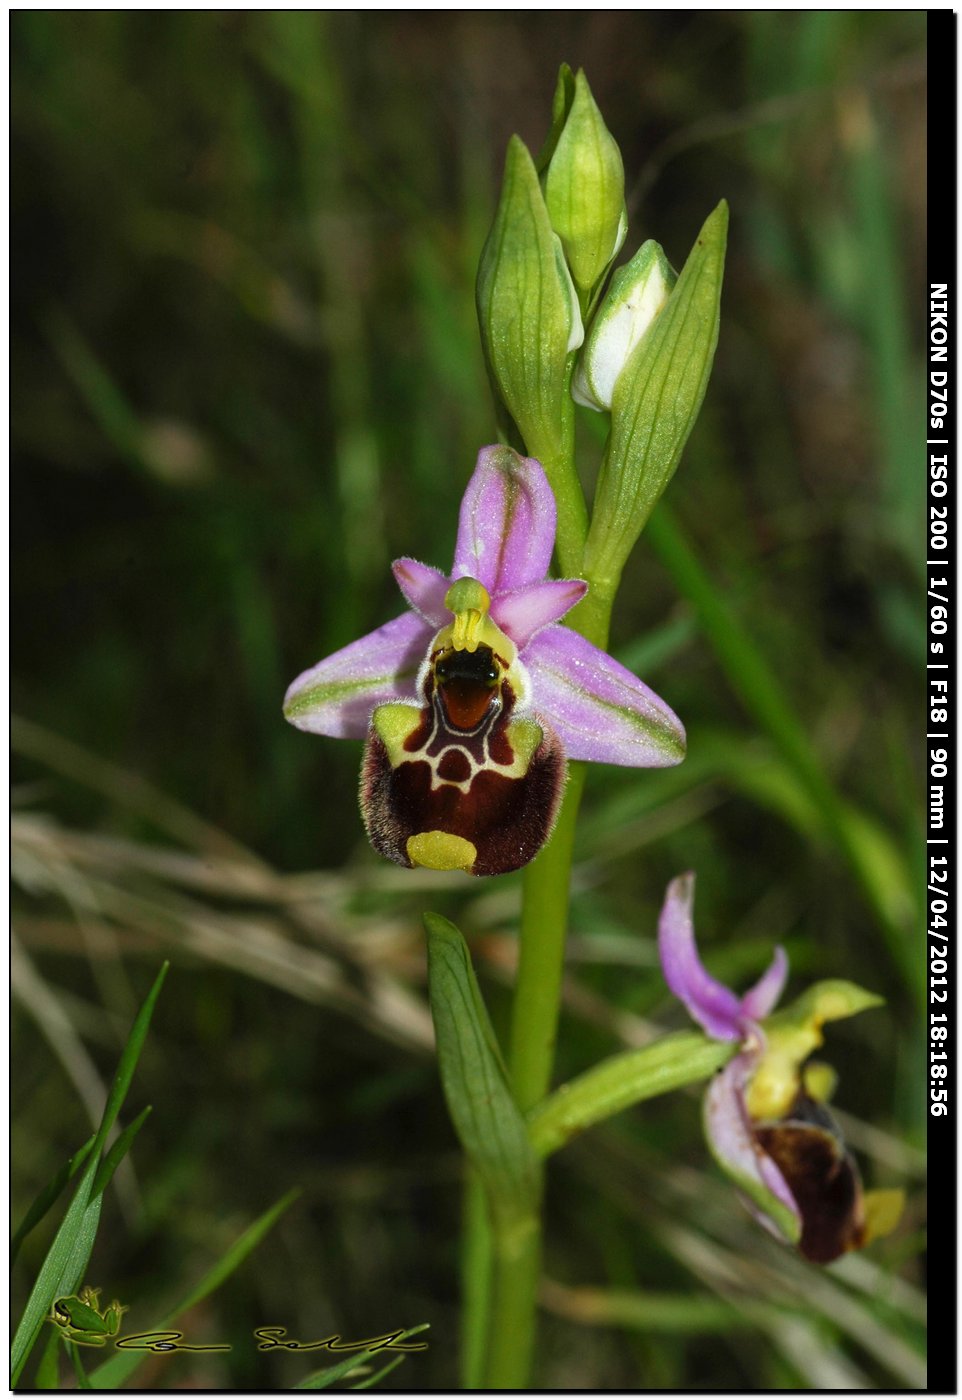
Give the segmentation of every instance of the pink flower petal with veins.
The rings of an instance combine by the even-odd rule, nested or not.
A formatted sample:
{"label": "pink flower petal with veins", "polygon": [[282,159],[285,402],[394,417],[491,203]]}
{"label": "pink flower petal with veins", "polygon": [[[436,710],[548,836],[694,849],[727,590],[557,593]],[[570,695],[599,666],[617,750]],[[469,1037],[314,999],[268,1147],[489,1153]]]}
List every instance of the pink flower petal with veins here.
{"label": "pink flower petal with veins", "polygon": [[284,700],[284,716],[296,727],[309,732],[340,738],[366,738],[372,710],[378,705],[394,700],[413,700],[416,694],[415,679],[434,630],[414,613],[406,613],[326,658],[300,675],[289,687]]}
{"label": "pink flower petal with veins", "polygon": [[556,508],[553,494],[542,467],[535,459],[521,457],[508,447],[494,446],[481,449],[475,469],[462,500],[452,577],[472,576],[482,582],[491,596],[544,581],[550,564],[556,528]]}
{"label": "pink flower petal with veins", "polygon": [[584,597],[589,586],[582,580],[549,580],[510,592],[498,594],[492,602],[491,617],[515,643],[519,650],[523,650],[536,635],[561,618]]}
{"label": "pink flower petal with veins", "polygon": [[665,979],[669,988],[706,1032],[716,1040],[737,1041],[744,1037],[742,1007],[735,993],[711,976],[704,967],[697,952],[692,921],[695,876],[690,872],[671,881],[661,913],[658,934],[659,952]]}

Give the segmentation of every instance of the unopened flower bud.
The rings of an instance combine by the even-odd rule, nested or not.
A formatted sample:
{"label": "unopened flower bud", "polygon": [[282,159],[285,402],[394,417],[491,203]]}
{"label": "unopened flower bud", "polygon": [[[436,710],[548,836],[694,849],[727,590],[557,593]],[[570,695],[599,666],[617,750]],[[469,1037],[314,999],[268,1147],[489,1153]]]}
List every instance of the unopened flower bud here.
{"label": "unopened flower bud", "polygon": [[584,334],[579,303],[557,234],[553,231],[533,161],[525,145],[515,135],[509,143],[499,208],[481,257],[477,283],[477,305],[482,343],[493,385],[520,432],[529,453],[548,463],[560,456],[569,355],[582,344]]}
{"label": "unopened flower bud", "polygon": [[592,322],[572,383],[572,395],[576,402],[597,411],[610,410],[615,387],[631,353],[650,327],[665,304],[677,279],[658,243],[648,239],[629,262],[614,274],[608,290]]}
{"label": "unopened flower bud", "polygon": [[617,581],[634,544],[676,468],[704,396],[718,335],[720,299],[728,218],[727,205],[722,201],[705,223],[667,301],[632,352],[617,377],[611,397],[611,430],[597,485],[592,520],[582,562],[587,579]]}
{"label": "unopened flower bud", "polygon": [[592,290],[598,285],[623,243],[627,230],[623,165],[619,148],[606,126],[582,70],[571,82],[570,70],[562,69],[556,96],[556,127],[559,106],[567,111],[548,164],[544,182],[545,200],[553,229],[558,233],[575,283],[586,306]]}

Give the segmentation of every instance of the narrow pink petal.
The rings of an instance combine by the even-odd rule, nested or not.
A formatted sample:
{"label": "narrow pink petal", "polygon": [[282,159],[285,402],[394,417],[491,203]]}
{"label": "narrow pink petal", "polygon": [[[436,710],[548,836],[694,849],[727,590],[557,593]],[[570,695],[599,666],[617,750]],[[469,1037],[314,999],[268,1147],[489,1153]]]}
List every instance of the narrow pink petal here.
{"label": "narrow pink petal", "polygon": [[771,965],[756,983],[741,999],[741,1008],[744,1016],[754,1021],[761,1020],[769,1015],[777,1003],[784,988],[789,969],[787,955],[781,947],[776,947]]}
{"label": "narrow pink petal", "polygon": [[491,616],[521,650],[539,632],[562,617],[584,597],[589,587],[583,580],[550,580],[498,595],[492,602]]}
{"label": "narrow pink petal", "polygon": [[284,703],[284,713],[289,722],[305,731],[341,738],[366,738],[371,712],[376,705],[392,700],[409,700],[415,698],[415,679],[434,632],[420,617],[408,612],[323,660],[297,678],[288,689]]}
{"label": "narrow pink petal", "polygon": [[[747,1195],[754,1215],[782,1238],[798,1239],[801,1228],[801,1214],[792,1192],[774,1161],[762,1151],[755,1137],[745,1103],[745,1085],[754,1069],[755,1055],[745,1053],[735,1057],[711,1081],[706,1092],[703,1108],[706,1136],[713,1155],[721,1166]],[[780,1224],[784,1229],[773,1229]]]}
{"label": "narrow pink petal", "polygon": [[444,605],[444,599],[451,582],[441,571],[410,558],[405,557],[393,562],[392,570],[399,587],[410,606],[436,630],[450,620],[450,614]]}
{"label": "narrow pink petal", "polygon": [[739,1000],[732,991],[710,975],[704,967],[697,952],[692,917],[695,876],[689,872],[672,881],[668,888],[659,921],[658,942],[662,968],[668,987],[709,1035],[717,1040],[734,1041],[743,1039],[742,1010]]}
{"label": "narrow pink petal", "polygon": [[569,758],[637,767],[663,767],[677,765],[685,755],[685,728],[665,702],[622,665],[566,627],[553,626],[535,636],[521,657],[531,676],[534,708],[544,713],[557,732]]}
{"label": "narrow pink petal", "polygon": [[452,577],[471,576],[481,581],[492,595],[545,580],[553,550],[556,522],[555,500],[542,466],[534,458],[524,458],[507,446],[496,445],[481,449],[462,501]]}

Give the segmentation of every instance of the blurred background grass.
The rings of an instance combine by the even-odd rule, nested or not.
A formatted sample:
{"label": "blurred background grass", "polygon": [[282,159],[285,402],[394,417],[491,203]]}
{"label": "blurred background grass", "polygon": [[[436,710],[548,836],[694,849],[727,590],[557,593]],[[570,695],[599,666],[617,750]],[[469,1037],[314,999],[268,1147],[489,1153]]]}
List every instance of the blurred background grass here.
{"label": "blurred background grass", "polygon": [[[883,1388],[922,1385],[921,966],[915,943],[922,835],[920,731],[922,436],[919,317],[924,285],[925,15],[911,12],[36,13],[12,15],[14,867],[13,1217],[84,1138],[132,1015],[164,955],[174,960],[129,1105],[155,1109],[107,1206],[88,1281],[129,1304],[128,1327],[148,1327],[247,1223],[294,1184],[304,1193],[242,1272],[185,1323],[188,1339],[232,1342],[231,1354],[153,1359],[142,1385],[238,1388],[293,1384],[306,1365],[255,1351],[251,1328],[281,1322],[299,1337],[363,1336],[429,1320],[431,1352],[409,1357],[384,1388],[448,1388],[456,1383],[459,1160],[430,1055],[420,911],[433,906],[467,932],[496,1019],[505,1012],[519,884],[404,873],[377,861],[364,840],[355,798],[360,745],[307,739],[279,717],[284,685],[310,663],[401,610],[387,565],[402,552],[447,566],[462,487],[494,427],[474,321],[473,280],[511,131],[540,147],[559,62],[582,66],[624,155],[631,203],[628,251],[654,235],[679,267],[706,213],[724,195],[733,209],[722,335],[707,402],[668,500],[637,548],[615,610],[613,646],[685,719],[690,758],[674,773],[591,772],[585,803],[558,1078],[683,1020],[656,974],[654,923],[667,880],[695,867],[700,935],[714,971],[743,982],[761,970],[776,939],[790,949],[794,991],[816,976],[847,976],[886,995],[886,1009],[832,1030],[829,1056],[842,1073],[837,1103],[870,1185],[905,1185],[910,1203],[895,1237],[819,1273],[762,1236],[707,1161],[696,1097],[677,1096],[616,1120],[555,1159],[551,1176],[541,1384],[558,1388]],[[13,1292],[21,1300],[46,1247],[43,1230],[23,1248]],[[598,443],[587,418],[582,425],[588,486]]]}

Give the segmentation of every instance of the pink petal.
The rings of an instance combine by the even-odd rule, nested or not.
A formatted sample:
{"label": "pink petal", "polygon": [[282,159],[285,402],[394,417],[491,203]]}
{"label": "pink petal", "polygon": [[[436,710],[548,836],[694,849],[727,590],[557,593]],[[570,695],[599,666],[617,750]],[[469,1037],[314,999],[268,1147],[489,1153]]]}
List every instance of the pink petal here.
{"label": "pink petal", "polygon": [[737,1056],[712,1079],[706,1092],[703,1108],[706,1136],[713,1155],[722,1167],[749,1197],[753,1214],[770,1229],[779,1224],[785,1227],[774,1232],[797,1241],[801,1228],[801,1214],[793,1195],[777,1165],[757,1144],[745,1103],[745,1085],[754,1068],[755,1055],[746,1053]]}
{"label": "pink petal", "polygon": [[441,571],[406,557],[395,561],[391,567],[399,587],[410,606],[436,630],[450,621],[451,615],[444,605],[444,599],[451,582]]}
{"label": "pink petal", "polygon": [[663,972],[669,988],[706,1032],[715,1039],[725,1041],[741,1040],[744,1034],[741,1004],[733,992],[710,975],[701,963],[695,941],[692,919],[695,876],[690,872],[673,880],[668,888],[659,921],[658,943]]}
{"label": "pink petal", "polygon": [[582,580],[550,580],[498,595],[493,601],[490,615],[515,643],[520,651],[539,632],[562,617],[584,597],[589,586]]}
{"label": "pink petal", "polygon": [[553,494],[541,465],[534,458],[524,458],[507,446],[496,445],[481,449],[462,501],[452,577],[472,576],[484,584],[491,595],[516,589],[545,580],[554,544],[556,511]]}
{"label": "pink petal", "polygon": [[683,726],[668,706],[625,667],[568,628],[555,625],[536,635],[521,657],[532,678],[534,710],[541,711],[556,730],[569,758],[637,767],[667,767],[678,763],[684,758],[685,736]]}
{"label": "pink petal", "polygon": [[288,689],[284,703],[284,716],[299,729],[338,738],[366,738],[371,713],[375,706],[391,700],[409,700],[415,697],[415,679],[434,632],[420,617],[408,612],[326,658],[297,678]]}
{"label": "pink petal", "polygon": [[781,947],[777,947],[771,964],[755,985],[741,997],[741,1009],[744,1016],[755,1021],[763,1019],[769,1015],[778,1001],[784,988],[789,969],[787,956]]}

